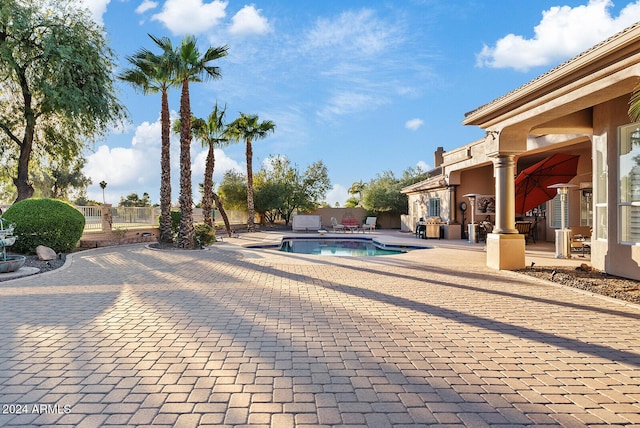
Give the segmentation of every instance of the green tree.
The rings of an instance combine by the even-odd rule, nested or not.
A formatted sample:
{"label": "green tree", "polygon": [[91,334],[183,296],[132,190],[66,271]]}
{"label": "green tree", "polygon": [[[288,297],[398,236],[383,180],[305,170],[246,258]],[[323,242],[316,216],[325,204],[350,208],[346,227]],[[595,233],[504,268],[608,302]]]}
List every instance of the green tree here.
{"label": "green tree", "polygon": [[[355,196],[351,199],[355,199],[356,201],[355,205],[351,205],[351,206],[355,207],[361,204],[363,193],[366,187],[366,185],[361,179],[360,181],[352,183],[351,187],[348,189],[348,193]],[[349,203],[353,204],[353,200]],[[357,200],[355,197],[357,194]]]}
{"label": "green tree", "polygon": [[202,198],[202,210],[204,223],[214,227],[212,214],[213,208],[213,178],[215,163],[215,149],[223,147],[229,143],[229,139],[226,135],[226,126],[224,122],[224,118],[226,111],[226,107],[220,108],[216,102],[213,110],[206,120],[199,118],[194,118],[192,122],[192,128],[196,139],[200,140],[202,146],[207,148]]}
{"label": "green tree", "polygon": [[255,197],[256,211],[264,215],[272,224],[279,215],[288,225],[294,211],[313,211],[321,204],[331,186],[327,169],[321,160],[309,165],[302,174],[296,165],[291,164],[290,160],[285,156],[271,156],[256,175],[256,192]]}
{"label": "green tree", "polygon": [[401,193],[401,189],[407,186],[428,178],[428,174],[419,168],[409,168],[403,172],[403,177],[399,179],[390,171],[385,171],[367,184],[364,190],[362,203],[364,208],[372,212],[385,212],[393,214],[406,214],[408,211],[408,200],[406,194]]}
{"label": "green tree", "polygon": [[231,138],[237,141],[244,140],[246,145],[245,151],[247,170],[247,209],[248,215],[247,224],[247,228],[249,232],[255,231],[254,216],[255,218],[254,190],[253,187],[253,169],[252,164],[253,156],[252,143],[254,141],[266,138],[269,133],[274,133],[276,125],[271,121],[267,120],[260,122],[257,115],[251,115],[240,113],[240,116],[229,125],[229,134]]}
{"label": "green tree", "polygon": [[228,46],[209,48],[202,55],[198,49],[196,38],[192,36],[186,36],[182,41],[180,46],[176,52],[176,78],[181,84],[180,111],[180,191],[179,202],[181,214],[180,225],[178,237],[178,247],[186,249],[196,249],[195,233],[193,222],[193,201],[191,175],[191,162],[190,149],[192,137],[190,95],[189,82],[201,82],[205,79],[214,78],[212,79],[222,78],[220,67],[210,65],[210,63],[227,55]]}
{"label": "green tree", "polygon": [[168,94],[170,87],[176,85],[175,76],[175,52],[170,40],[166,37],[160,38],[148,35],[163,52],[157,55],[146,49],[142,48],[132,56],[126,58],[133,67],[124,71],[119,75],[120,79],[131,84],[137,89],[141,89],[144,94],[154,94],[161,92],[161,151],[160,210],[159,241],[165,243],[173,242],[173,235],[171,223],[171,195],[170,138],[170,116]]}
{"label": "green tree", "polygon": [[236,210],[245,210],[247,206],[246,204],[247,200],[247,191],[246,176],[242,173],[236,170],[230,170],[226,171],[218,188],[219,195],[224,199],[225,206],[229,209]]}
{"label": "green tree", "polygon": [[126,116],[125,108],[119,103],[115,94],[112,70],[115,62],[115,56],[107,44],[104,29],[91,20],[87,8],[81,8],[78,2],[69,0],[49,0],[44,7],[40,0],[3,0],[0,4],[0,91],[3,101],[0,111],[0,130],[4,137],[1,143],[4,149],[10,146],[14,153],[15,167],[13,182],[17,190],[16,202],[31,197],[35,191],[28,172],[34,155],[55,154],[57,159],[69,159],[79,156],[88,141],[106,133],[114,123],[122,121]]}
{"label": "green tree", "polygon": [[129,194],[126,198],[122,197],[121,198],[118,206],[125,207],[150,207],[151,205],[150,198],[149,194],[145,192],[141,199],[137,193],[133,193]]}

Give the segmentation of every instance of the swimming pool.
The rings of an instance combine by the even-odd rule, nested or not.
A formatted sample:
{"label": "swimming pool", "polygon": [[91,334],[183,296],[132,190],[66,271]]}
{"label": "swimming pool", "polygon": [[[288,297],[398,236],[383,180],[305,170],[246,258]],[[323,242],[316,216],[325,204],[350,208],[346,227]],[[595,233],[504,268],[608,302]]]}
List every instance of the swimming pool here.
{"label": "swimming pool", "polygon": [[336,256],[372,256],[395,255],[404,253],[411,249],[424,248],[398,245],[390,245],[381,243],[369,238],[295,238],[283,237],[279,250],[285,252],[301,254],[323,255]]}

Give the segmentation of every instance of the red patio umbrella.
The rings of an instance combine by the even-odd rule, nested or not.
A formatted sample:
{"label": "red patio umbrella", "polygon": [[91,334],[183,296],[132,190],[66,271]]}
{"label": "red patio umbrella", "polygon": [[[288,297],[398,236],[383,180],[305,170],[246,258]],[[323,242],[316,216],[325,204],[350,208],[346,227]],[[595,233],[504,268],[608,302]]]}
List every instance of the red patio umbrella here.
{"label": "red patio umbrella", "polygon": [[555,154],[525,169],[519,173],[515,180],[515,212],[519,214],[523,214],[541,204],[554,198],[557,193],[556,189],[549,189],[548,186],[556,184],[568,182],[577,175],[577,167],[579,156],[575,155],[561,154]]}

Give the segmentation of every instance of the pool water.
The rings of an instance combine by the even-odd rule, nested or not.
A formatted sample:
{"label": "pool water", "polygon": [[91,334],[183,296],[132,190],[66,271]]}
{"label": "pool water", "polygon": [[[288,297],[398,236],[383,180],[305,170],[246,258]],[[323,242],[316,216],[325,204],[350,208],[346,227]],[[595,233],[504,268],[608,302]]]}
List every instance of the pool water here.
{"label": "pool water", "polygon": [[382,248],[378,246],[370,240],[351,240],[339,239],[335,240],[329,239],[283,239],[282,243],[280,247],[280,251],[292,253],[303,254],[341,256],[373,256],[401,254],[407,252],[399,249],[390,249]]}

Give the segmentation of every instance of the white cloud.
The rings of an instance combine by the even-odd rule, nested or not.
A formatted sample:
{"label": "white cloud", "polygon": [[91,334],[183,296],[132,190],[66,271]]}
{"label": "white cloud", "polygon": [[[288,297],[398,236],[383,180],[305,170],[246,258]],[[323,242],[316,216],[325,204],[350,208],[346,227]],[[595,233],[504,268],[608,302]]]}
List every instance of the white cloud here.
{"label": "white cloud", "polygon": [[149,10],[154,9],[158,6],[158,3],[154,1],[148,0],[143,0],[142,2],[135,10],[136,13],[141,14]]}
{"label": "white cloud", "polygon": [[572,8],[568,6],[556,6],[542,12],[542,21],[533,29],[535,34],[532,38],[528,39],[520,35],[509,34],[497,41],[494,47],[485,45],[480,53],[476,55],[477,65],[495,68],[511,68],[521,71],[526,71],[532,67],[547,65],[563,61],[587,49],[637,21],[640,14],[640,1],[633,2],[625,7],[617,18],[611,16],[610,9],[613,5],[612,0],[590,0],[587,5],[583,5]]}
{"label": "white cloud", "polygon": [[[88,197],[102,202],[102,190],[98,185],[103,180],[109,183],[105,193],[107,203],[117,204],[122,196],[136,193],[141,196],[145,192],[150,194],[152,202],[159,202],[161,134],[161,125],[159,119],[155,123],[145,122],[137,126],[130,147],[109,147],[104,145],[88,156],[84,172],[87,177],[91,178],[93,184],[88,188]],[[191,152],[193,196],[196,201],[201,198],[197,187],[203,180],[207,151],[194,139]],[[172,198],[175,203],[179,197],[179,136],[171,134],[171,166]],[[225,172],[231,168],[243,172],[242,166],[219,149],[215,149],[215,160],[214,181],[220,183]],[[176,112],[172,112],[172,119],[176,118]]]}
{"label": "white cloud", "polygon": [[185,34],[198,34],[209,30],[217,25],[226,15],[225,9],[229,3],[225,1],[215,0],[209,3],[203,3],[202,0],[167,0],[161,12],[152,16],[152,20],[156,20],[162,22],[174,35]]}
{"label": "white cloud", "polygon": [[416,166],[422,170],[423,171],[429,171],[433,169],[433,167],[426,162],[421,160],[417,162]]}
{"label": "white cloud", "polygon": [[417,130],[424,125],[424,121],[423,120],[418,118],[413,118],[415,119],[408,120],[405,124],[405,128],[409,129],[410,130],[415,131]]}
{"label": "white cloud", "polygon": [[238,35],[257,34],[264,34],[270,31],[270,26],[267,19],[260,15],[261,10],[257,10],[253,5],[246,5],[232,17],[232,22],[229,28],[229,33]]}
{"label": "white cloud", "polygon": [[379,106],[387,103],[388,101],[382,98],[376,96],[363,93],[347,92],[335,93],[328,102],[328,105],[316,113],[321,119],[329,120],[335,117],[350,114],[356,113],[367,110],[372,110]]}
{"label": "white cloud", "polygon": [[335,54],[336,50],[347,51],[353,54],[371,56],[383,51],[397,42],[398,33],[392,26],[376,17],[374,11],[369,9],[363,9],[359,11],[350,11],[344,12],[334,19],[321,18],[317,20],[315,27],[310,30],[306,37],[306,49],[314,51],[320,48],[324,48]]}
{"label": "white cloud", "polygon": [[92,16],[95,22],[101,25],[104,23],[102,18],[105,12],[106,12],[107,6],[110,2],[110,0],[82,0],[91,13]]}
{"label": "white cloud", "polygon": [[334,207],[336,205],[336,201],[342,207],[350,196],[348,193],[347,189],[343,186],[339,184],[334,184],[332,189],[328,192],[326,197],[326,201],[330,206]]}

